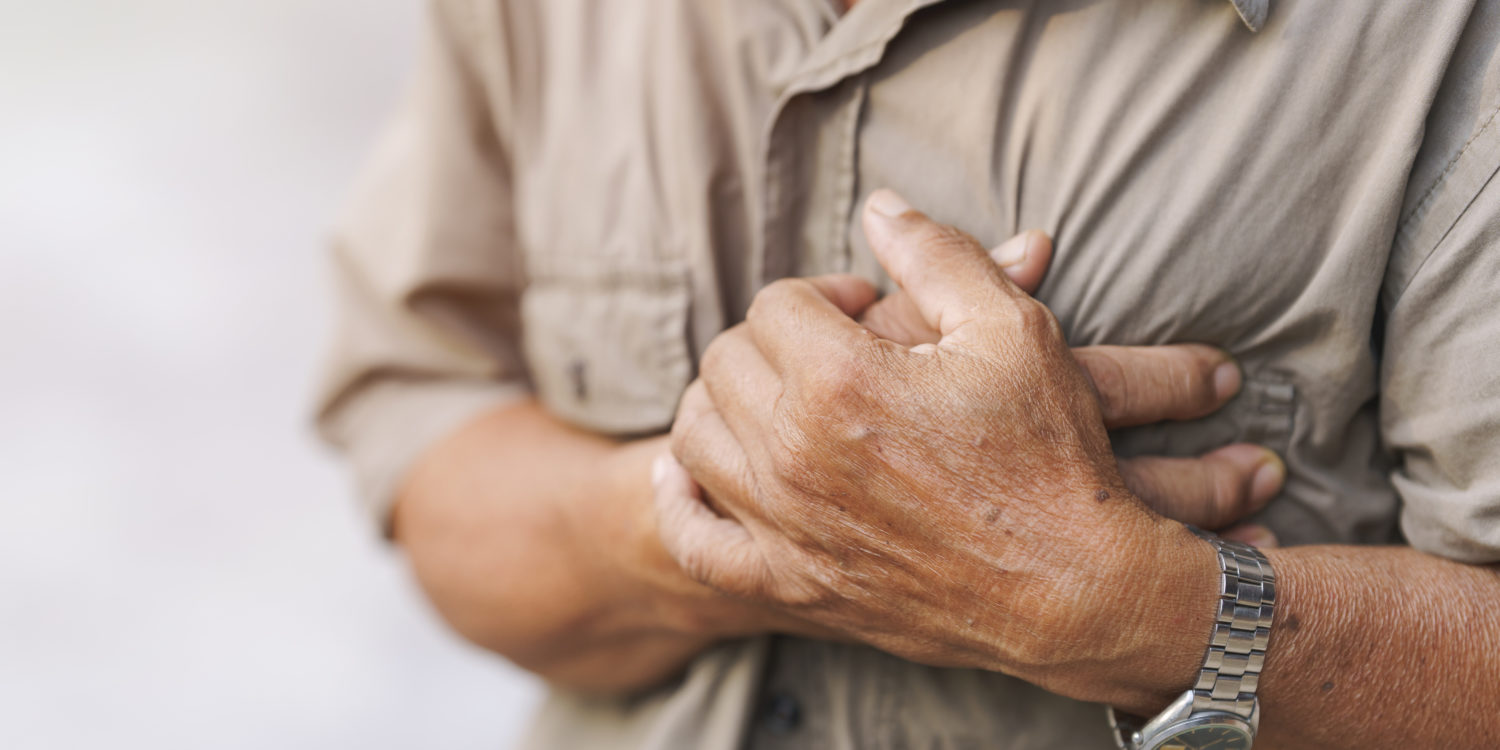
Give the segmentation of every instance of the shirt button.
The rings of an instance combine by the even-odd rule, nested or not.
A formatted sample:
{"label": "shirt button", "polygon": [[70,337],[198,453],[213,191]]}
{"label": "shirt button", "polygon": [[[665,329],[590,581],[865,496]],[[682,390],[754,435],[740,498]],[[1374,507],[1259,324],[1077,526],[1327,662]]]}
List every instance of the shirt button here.
{"label": "shirt button", "polygon": [[800,703],[794,696],[784,693],[778,693],[768,697],[765,701],[762,708],[762,721],[767,730],[773,734],[788,734],[799,727],[802,716],[802,708]]}
{"label": "shirt button", "polygon": [[568,370],[574,389],[575,399],[580,402],[586,401],[588,397],[587,363],[580,359],[572,361],[569,365]]}

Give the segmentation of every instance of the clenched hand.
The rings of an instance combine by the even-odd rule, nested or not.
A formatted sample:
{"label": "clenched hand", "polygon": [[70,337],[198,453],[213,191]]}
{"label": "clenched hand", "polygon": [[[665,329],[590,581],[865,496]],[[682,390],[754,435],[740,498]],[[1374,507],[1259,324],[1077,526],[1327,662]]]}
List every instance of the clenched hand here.
{"label": "clenched hand", "polygon": [[1153,513],[1129,488],[1109,447],[1101,403],[1047,310],[1010,282],[969,237],[907,209],[893,194],[882,193],[866,213],[866,230],[876,254],[938,340],[914,345],[881,337],[852,319],[875,302],[871,286],[847,275],[777,282],[758,295],[745,326],[717,339],[704,358],[702,385],[689,390],[674,430],[673,452],[707,494],[664,480],[657,495],[664,545],[691,576],[730,595],[766,603],[828,630],[924,663],[997,669],[1076,697],[1104,701],[1157,669],[1182,669],[1181,655],[1122,637],[1146,631],[1152,597],[1201,595],[1212,586],[1212,553],[1182,528]]}

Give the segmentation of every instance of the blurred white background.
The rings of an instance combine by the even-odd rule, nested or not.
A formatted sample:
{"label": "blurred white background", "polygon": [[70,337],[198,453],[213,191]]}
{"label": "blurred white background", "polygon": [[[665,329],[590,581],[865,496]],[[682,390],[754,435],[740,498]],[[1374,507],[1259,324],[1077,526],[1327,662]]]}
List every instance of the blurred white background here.
{"label": "blurred white background", "polygon": [[504,748],[535,704],[538,688],[504,663],[458,643],[427,610],[402,566],[356,511],[340,470],[310,435],[307,416],[320,344],[327,329],[323,240],[364,155],[405,81],[422,15],[418,0],[378,3],[349,0],[0,0],[0,749],[359,748]]}

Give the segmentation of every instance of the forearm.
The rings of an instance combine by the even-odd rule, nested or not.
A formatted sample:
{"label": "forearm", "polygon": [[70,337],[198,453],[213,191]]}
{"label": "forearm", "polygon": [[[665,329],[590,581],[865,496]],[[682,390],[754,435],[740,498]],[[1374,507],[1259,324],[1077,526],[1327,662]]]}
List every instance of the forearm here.
{"label": "forearm", "polygon": [[[1358,748],[1500,748],[1500,570],[1462,564],[1403,547],[1322,546],[1266,550],[1277,574],[1277,601],[1268,653],[1258,686],[1262,715],[1257,747],[1278,750]],[[1150,716],[1193,682],[1206,645],[1215,593],[1211,575],[1192,597],[1174,598],[1140,640],[1149,643],[1135,675],[1170,664],[1169,671],[1156,671],[1155,687],[1112,702],[1133,712]]]}
{"label": "forearm", "polygon": [[632,690],[667,678],[712,641],[679,605],[690,581],[673,579],[674,566],[658,546],[650,496],[649,471],[650,457],[663,450],[658,440],[621,444],[570,428],[531,402],[482,416],[430,450],[414,467],[400,493],[394,516],[395,539],[406,549],[418,579],[442,616],[463,636],[554,682],[594,691]]}
{"label": "forearm", "polygon": [[1272,642],[1261,683],[1264,747],[1284,749],[1393,747],[1500,748],[1500,573],[1495,568],[1466,565],[1405,548],[1311,547],[1269,551],[1281,587]]}

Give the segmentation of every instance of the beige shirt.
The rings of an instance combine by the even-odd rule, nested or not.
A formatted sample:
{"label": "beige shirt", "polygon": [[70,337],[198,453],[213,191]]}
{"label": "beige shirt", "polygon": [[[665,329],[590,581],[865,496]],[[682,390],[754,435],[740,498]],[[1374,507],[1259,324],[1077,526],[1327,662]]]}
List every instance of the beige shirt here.
{"label": "beige shirt", "polygon": [[[775,277],[851,270],[883,281],[855,220],[863,196],[889,185],[929,212],[992,245],[1021,229],[1042,228],[1056,236],[1057,256],[1039,293],[1074,344],[1204,341],[1230,349],[1246,367],[1246,390],[1222,412],[1196,422],[1147,426],[1115,435],[1119,452],[1192,455],[1235,440],[1261,442],[1287,457],[1286,490],[1259,517],[1290,544],[1408,542],[1421,549],[1471,563],[1500,561],[1500,186],[1489,184],[1500,164],[1500,4],[1478,0],[1379,3],[1368,0],[863,0],[841,18],[830,0],[438,0],[428,54],[413,94],[363,182],[336,246],[342,317],[324,392],[321,426],[350,456],[372,514],[384,516],[395,484],[418,451],[482,410],[532,392],[559,417],[604,434],[631,435],[663,431],[707,341],[741,317],[754,290]],[[527,746],[563,748],[1109,748],[1100,711],[995,674],[921,667],[863,648],[786,639],[730,643],[700,658],[679,685],[623,701],[554,695],[540,715]]]}

